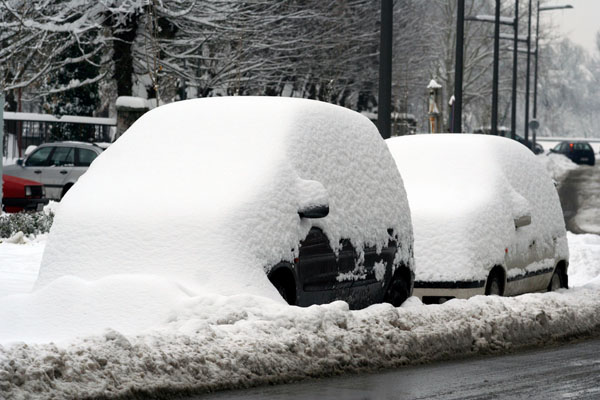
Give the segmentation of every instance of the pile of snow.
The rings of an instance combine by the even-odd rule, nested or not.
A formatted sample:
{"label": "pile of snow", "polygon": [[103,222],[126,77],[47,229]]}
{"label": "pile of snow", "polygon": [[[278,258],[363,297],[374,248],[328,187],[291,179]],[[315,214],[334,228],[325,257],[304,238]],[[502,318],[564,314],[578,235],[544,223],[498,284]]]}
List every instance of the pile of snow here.
{"label": "pile of snow", "polygon": [[587,333],[600,327],[600,288],[544,293],[509,298],[475,296],[469,300],[452,300],[440,306],[424,306],[413,300],[405,307],[395,308],[388,304],[375,305],[361,311],[349,311],[346,302],[303,308],[286,306],[268,299],[252,296],[197,296],[183,305],[188,312],[175,318],[161,330],[155,330],[144,335],[131,336],[112,330],[66,343],[46,344],[17,344],[0,348],[0,391],[10,398],[40,397],[73,398],[100,396],[114,397],[127,394],[174,390],[205,391],[295,380],[302,378],[393,367],[473,354],[497,352],[546,343]]}
{"label": "pile of snow", "polygon": [[[524,346],[539,345],[597,331],[600,326],[600,237],[595,235],[569,235],[571,261],[569,272],[572,285],[586,286],[552,293],[526,295],[510,298],[476,296],[468,300],[452,300],[442,305],[424,306],[414,297],[397,309],[384,304],[353,312],[342,302],[306,308],[290,307],[258,296],[200,296],[183,298],[179,304],[170,303],[171,312],[160,326],[142,334],[130,335],[119,329],[100,329],[91,335],[54,343],[35,343],[23,337],[20,342],[0,345],[0,393],[7,398],[83,398],[93,396],[115,397],[129,393],[177,390],[211,391],[349,372],[367,371],[482,353],[511,351]],[[19,245],[0,243],[0,285],[8,281],[18,282],[23,293],[33,285],[46,236],[39,236],[38,241]],[[156,303],[150,304],[162,316],[162,301],[172,301],[177,290],[154,283]],[[133,296],[123,305],[136,319],[138,302],[135,297],[144,284],[138,279],[136,286],[129,287]],[[64,301],[62,305],[65,319],[74,310],[83,320],[78,303]],[[0,310],[14,305],[4,297]],[[40,328],[32,321],[30,327],[32,334]]]}
{"label": "pile of snow", "polygon": [[[365,246],[387,246],[391,229],[399,236],[402,252],[394,261],[412,267],[412,225],[402,181],[391,156],[374,125],[367,118],[342,107],[301,99],[231,97],[184,101],[157,108],[141,117],[120,139],[100,155],[62,201],[46,246],[35,294],[0,300],[0,341],[20,340],[37,341],[61,340],[92,333],[108,326],[128,335],[143,331],[168,320],[176,306],[198,296],[246,294],[260,296],[285,304],[266,276],[269,268],[283,260],[293,262],[300,242],[314,224],[326,233],[334,250],[339,250],[342,238],[349,238],[357,250]],[[319,203],[329,199],[330,215],[319,220],[300,219],[298,208]],[[164,147],[165,140],[187,144],[183,147]],[[44,329],[31,330],[31,320]],[[68,302],[77,303],[64,315]]]}
{"label": "pile of snow", "polygon": [[575,287],[593,284],[600,286],[600,236],[593,234],[582,234],[578,235],[568,232],[568,238],[570,251],[569,284],[570,287]]}
{"label": "pile of snow", "polygon": [[[416,281],[485,281],[493,265],[506,265],[506,256],[518,259],[529,252],[529,244],[535,241],[539,253],[547,256],[543,260],[532,265],[526,270],[510,270],[510,276],[525,275],[530,270],[553,268],[559,259],[568,259],[568,249],[562,212],[556,190],[544,167],[528,149],[515,141],[500,137],[485,135],[420,135],[391,138],[387,142],[405,183],[414,224],[416,275]],[[515,219],[526,215],[531,216],[531,224],[515,230]]]}
{"label": "pile of snow", "polygon": [[544,164],[546,169],[550,175],[555,181],[560,182],[565,178],[569,171],[576,169],[579,166],[573,162],[567,157],[563,155],[559,154],[551,154],[546,155],[542,154],[537,156],[537,159]]}

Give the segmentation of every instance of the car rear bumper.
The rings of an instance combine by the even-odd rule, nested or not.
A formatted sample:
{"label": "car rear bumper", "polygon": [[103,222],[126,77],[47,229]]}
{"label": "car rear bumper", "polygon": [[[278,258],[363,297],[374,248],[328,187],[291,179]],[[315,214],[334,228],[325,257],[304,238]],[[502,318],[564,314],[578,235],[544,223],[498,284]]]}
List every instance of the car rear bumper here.
{"label": "car rear bumper", "polygon": [[450,282],[442,281],[438,282],[416,281],[414,285],[413,296],[419,297],[424,303],[436,303],[455,298],[466,299],[473,296],[485,294],[485,281],[462,281]]}

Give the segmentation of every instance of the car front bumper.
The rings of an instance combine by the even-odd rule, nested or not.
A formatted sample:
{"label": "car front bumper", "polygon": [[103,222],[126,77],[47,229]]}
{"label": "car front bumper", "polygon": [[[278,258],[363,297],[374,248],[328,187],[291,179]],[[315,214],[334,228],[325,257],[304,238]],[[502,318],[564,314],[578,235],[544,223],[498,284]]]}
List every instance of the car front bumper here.
{"label": "car front bumper", "polygon": [[50,199],[44,198],[37,198],[33,199],[27,198],[3,198],[2,203],[4,207],[7,212],[17,212],[25,210],[26,211],[41,211],[45,205],[47,205]]}

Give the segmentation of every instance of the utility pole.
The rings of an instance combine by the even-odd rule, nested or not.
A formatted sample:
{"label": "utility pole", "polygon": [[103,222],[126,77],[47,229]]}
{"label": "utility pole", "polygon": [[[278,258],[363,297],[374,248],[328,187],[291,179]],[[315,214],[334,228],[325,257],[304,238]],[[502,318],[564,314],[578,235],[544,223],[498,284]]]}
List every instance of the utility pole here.
{"label": "utility pole", "polygon": [[[533,120],[537,120],[537,99],[538,77],[539,44],[539,16],[540,12],[545,11],[557,10],[566,9],[571,9],[574,7],[571,5],[567,5],[545,6],[540,7],[540,1],[538,0],[537,3],[536,29],[535,54],[534,81],[534,88],[533,111]],[[536,134],[535,130],[532,139],[532,144],[535,148],[536,140]]]}
{"label": "utility pole", "polygon": [[500,25],[500,0],[496,0],[495,17],[494,40],[493,80],[492,97],[492,107],[491,134],[497,136],[498,132],[497,128],[498,124],[498,95],[499,65],[499,47]]}
{"label": "utility pole", "polygon": [[529,141],[529,115],[530,81],[530,74],[531,44],[531,28],[532,6],[532,0],[529,0],[528,15],[528,23],[527,46],[527,59],[526,78],[525,113],[525,120],[524,135],[525,143],[527,147],[531,148]]}
{"label": "utility pole", "polygon": [[518,31],[519,9],[519,0],[515,0],[515,13],[514,22],[513,29],[514,27],[513,60],[513,66],[512,89],[512,94],[511,117],[511,137],[514,141],[516,138],[516,122],[517,114],[516,116],[517,104],[517,88],[518,54]]}
{"label": "utility pole", "polygon": [[465,0],[457,0],[457,20],[456,39],[455,62],[455,85],[454,92],[453,115],[453,122],[452,133],[462,133],[462,97],[463,75],[463,63],[464,29],[464,16]]}
{"label": "utility pole", "polygon": [[391,124],[391,114],[392,54],[393,26],[393,0],[381,0],[381,17],[380,40],[380,58],[379,75],[378,124],[379,132],[384,139],[390,138]]}

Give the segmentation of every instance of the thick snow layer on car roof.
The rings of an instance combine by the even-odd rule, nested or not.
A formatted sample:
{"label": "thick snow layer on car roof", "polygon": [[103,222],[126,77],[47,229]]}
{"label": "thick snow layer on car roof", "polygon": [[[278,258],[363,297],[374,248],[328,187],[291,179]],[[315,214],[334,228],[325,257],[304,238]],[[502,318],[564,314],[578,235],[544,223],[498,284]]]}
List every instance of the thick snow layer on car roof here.
{"label": "thick snow layer on car roof", "polygon": [[[126,281],[143,275],[148,287],[156,288],[155,276],[172,290],[192,296],[211,293],[223,295],[251,294],[283,301],[266,277],[265,270],[282,260],[292,260],[298,254],[298,245],[313,224],[323,228],[336,250],[342,238],[350,238],[358,249],[363,244],[383,247],[391,239],[387,229],[393,229],[401,239],[402,254],[396,260],[411,266],[412,225],[402,181],[387,147],[373,124],[360,114],[341,107],[309,100],[282,98],[229,97],[184,101],[160,107],[144,115],[117,141],[101,154],[63,200],[49,237],[36,287],[52,286],[38,293],[37,304],[73,286],[72,295],[90,295],[89,306],[106,307],[117,315],[122,292],[109,290],[109,299],[100,296],[110,286],[126,290]],[[301,203],[319,202],[326,196],[322,186],[311,181],[320,181],[328,192],[330,213],[325,219],[300,220],[297,212]],[[152,298],[152,289],[145,293]]]}
{"label": "thick snow layer on car roof", "polygon": [[[492,266],[505,264],[505,257],[526,254],[530,243],[535,240],[540,251],[551,248],[556,239],[556,257],[569,258],[563,217],[555,187],[544,166],[527,148],[512,140],[494,136],[463,134],[457,135],[445,134],[441,135],[421,135],[393,138],[387,141],[404,181],[411,209],[415,238],[416,280],[429,281],[485,280]],[[515,230],[514,219],[525,215],[531,215],[531,224]],[[554,259],[547,258],[547,262],[537,263],[527,268],[537,269],[554,268]],[[510,270],[510,276],[525,274],[526,270]]]}

